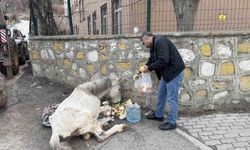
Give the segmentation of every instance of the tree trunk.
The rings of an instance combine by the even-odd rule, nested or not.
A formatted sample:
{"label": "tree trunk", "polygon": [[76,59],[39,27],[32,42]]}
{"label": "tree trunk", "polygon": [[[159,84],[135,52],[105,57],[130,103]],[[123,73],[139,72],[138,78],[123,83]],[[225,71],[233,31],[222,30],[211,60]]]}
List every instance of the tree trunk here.
{"label": "tree trunk", "polygon": [[193,31],[194,27],[195,18],[197,11],[199,3],[200,0],[172,0],[173,3],[176,16],[177,24],[177,31]]}
{"label": "tree trunk", "polygon": [[36,17],[37,15],[39,26],[39,31],[40,35],[56,35],[58,33],[58,29],[56,23],[54,19],[52,5],[51,0],[31,0],[31,3],[33,6]]}

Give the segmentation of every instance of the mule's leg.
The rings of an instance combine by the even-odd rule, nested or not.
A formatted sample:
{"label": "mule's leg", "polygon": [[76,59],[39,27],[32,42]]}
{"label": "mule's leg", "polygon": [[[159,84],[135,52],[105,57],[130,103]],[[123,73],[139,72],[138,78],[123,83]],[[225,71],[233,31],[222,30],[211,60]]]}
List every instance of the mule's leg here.
{"label": "mule's leg", "polygon": [[110,129],[108,131],[104,131],[101,127],[100,125],[96,125],[94,129],[93,130],[94,135],[96,136],[98,141],[101,142],[103,141],[112,135],[118,132],[122,132],[124,127],[126,126],[123,124],[118,124],[120,125],[115,125]]}

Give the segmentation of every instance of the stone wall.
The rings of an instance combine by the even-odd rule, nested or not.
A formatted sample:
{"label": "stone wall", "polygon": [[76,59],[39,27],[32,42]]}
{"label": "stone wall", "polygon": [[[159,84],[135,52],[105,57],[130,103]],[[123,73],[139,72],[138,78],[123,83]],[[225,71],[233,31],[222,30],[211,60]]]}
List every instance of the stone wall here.
{"label": "stone wall", "polygon": [[[227,106],[249,105],[250,99],[250,33],[218,33],[214,34],[210,33],[174,33],[164,34],[172,40],[180,52],[186,64],[185,75],[185,79],[182,87],[180,91],[180,105],[181,110],[207,110],[220,109]],[[146,98],[137,94],[138,93],[133,87],[132,77],[138,68],[146,62],[149,55],[149,50],[144,47],[140,41],[139,36],[133,35],[128,36],[124,35],[120,36],[97,36],[93,37],[73,36],[47,37],[34,37],[30,39],[29,48],[32,61],[33,72],[37,76],[44,76],[50,79],[62,82],[75,86],[83,82],[88,81],[106,76],[123,77],[125,80],[123,87],[123,96],[137,101],[142,103]],[[159,83],[153,72],[152,77],[154,81],[154,88]],[[152,93],[150,99],[155,99],[155,93]]]}

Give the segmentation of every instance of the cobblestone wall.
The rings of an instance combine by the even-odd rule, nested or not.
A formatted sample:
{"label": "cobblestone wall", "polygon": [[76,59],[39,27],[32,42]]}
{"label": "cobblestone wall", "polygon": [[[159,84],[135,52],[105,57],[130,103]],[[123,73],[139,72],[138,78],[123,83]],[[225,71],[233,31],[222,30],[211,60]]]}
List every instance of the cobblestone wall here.
{"label": "cobblestone wall", "polygon": [[[220,33],[215,34],[189,33],[180,34],[174,33],[172,34],[164,34],[172,40],[180,52],[186,64],[185,75],[185,80],[180,91],[180,105],[182,109],[203,110],[212,110],[218,108],[222,108],[227,105],[249,105],[250,101],[250,34],[246,33],[230,33],[226,34]],[[133,89],[133,84],[132,77],[140,65],[145,64],[149,55],[149,50],[143,46],[138,36],[134,35],[130,36],[122,35],[124,36],[101,36],[93,37],[73,36],[51,37],[34,37],[30,39],[29,49],[32,61],[33,73],[38,76],[45,76],[51,79],[66,83],[75,86],[83,82],[106,76],[123,77],[125,80],[123,87],[123,96],[131,98],[139,102],[143,102],[146,99],[145,96],[138,96],[138,92]],[[155,88],[158,83],[156,76],[152,73]],[[153,93],[150,98],[155,99],[155,93]]]}

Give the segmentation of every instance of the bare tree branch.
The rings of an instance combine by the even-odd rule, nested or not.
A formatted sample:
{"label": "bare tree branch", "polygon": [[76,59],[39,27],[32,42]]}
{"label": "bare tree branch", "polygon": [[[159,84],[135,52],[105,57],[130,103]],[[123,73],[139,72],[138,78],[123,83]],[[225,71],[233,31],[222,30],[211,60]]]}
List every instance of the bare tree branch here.
{"label": "bare tree branch", "polygon": [[58,33],[58,29],[56,23],[54,19],[53,13],[52,4],[50,0],[31,0],[31,5],[32,3],[35,12],[34,12],[38,19],[39,23],[39,30],[41,35],[56,35]]}

